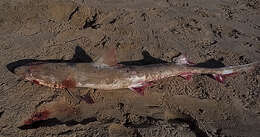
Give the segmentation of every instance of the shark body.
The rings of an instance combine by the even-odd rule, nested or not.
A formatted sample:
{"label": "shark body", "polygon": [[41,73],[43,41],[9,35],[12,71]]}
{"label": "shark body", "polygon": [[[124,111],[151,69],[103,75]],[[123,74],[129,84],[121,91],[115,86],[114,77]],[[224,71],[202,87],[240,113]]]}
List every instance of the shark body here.
{"label": "shark body", "polygon": [[38,84],[50,87],[63,89],[67,88],[78,88],[87,87],[97,89],[110,90],[128,88],[144,96],[144,89],[149,86],[155,81],[161,79],[176,76],[180,76],[188,80],[192,78],[190,77],[195,74],[212,74],[214,78],[218,81],[223,83],[225,77],[234,74],[255,69],[260,63],[258,62],[253,63],[244,65],[224,67],[220,68],[206,68],[196,67],[196,65],[188,60],[185,56],[182,55],[178,57],[174,63],[154,64],[150,65],[138,66],[126,66],[119,64],[115,61],[114,51],[110,51],[98,60],[92,63],[37,63],[25,66],[22,66],[15,69],[15,73],[20,76],[27,80],[31,81]]}

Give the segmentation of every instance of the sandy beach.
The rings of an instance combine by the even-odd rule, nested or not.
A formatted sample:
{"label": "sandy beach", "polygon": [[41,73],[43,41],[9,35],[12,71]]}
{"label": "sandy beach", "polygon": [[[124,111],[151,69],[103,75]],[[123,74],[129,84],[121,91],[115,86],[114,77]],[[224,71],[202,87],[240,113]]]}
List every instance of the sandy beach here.
{"label": "sandy beach", "polygon": [[190,82],[180,77],[172,77],[160,80],[145,90],[145,95],[141,96],[128,89],[124,89],[108,91],[88,88],[78,89],[81,95],[88,93],[94,100],[94,104],[80,103],[81,110],[78,115],[72,115],[69,120],[52,119],[40,122],[30,127],[24,128],[19,127],[22,121],[40,107],[64,97],[63,89],[56,90],[21,80],[10,71],[8,64],[21,60],[25,61],[36,60],[70,60],[74,58],[76,62],[89,62],[94,61],[102,55],[104,49],[115,46],[118,63],[130,65],[142,65],[172,62],[179,54],[184,54],[193,62],[205,67],[218,67],[248,64],[260,60],[260,0],[160,0],[38,0],[0,0],[0,7],[0,128],[0,137],[23,137],[79,137],[83,136],[90,137],[174,137],[258,137],[260,133],[260,73],[259,69],[227,78],[223,85],[207,75],[194,75]]}

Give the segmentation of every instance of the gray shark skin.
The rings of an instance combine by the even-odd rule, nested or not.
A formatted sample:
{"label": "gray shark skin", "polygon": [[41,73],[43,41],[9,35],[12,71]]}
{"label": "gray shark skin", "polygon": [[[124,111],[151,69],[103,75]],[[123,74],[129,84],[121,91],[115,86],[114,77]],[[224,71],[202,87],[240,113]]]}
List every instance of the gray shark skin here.
{"label": "gray shark skin", "polygon": [[250,64],[236,66],[232,66],[219,68],[205,68],[197,67],[184,56],[182,55],[179,56],[174,63],[154,64],[150,65],[138,66],[125,66],[118,64],[115,60],[115,53],[113,49],[105,54],[99,59],[95,62],[91,63],[37,63],[25,66],[18,67],[14,71],[15,74],[25,79],[37,84],[59,89],[85,87],[97,89],[110,90],[128,88],[144,96],[144,92],[145,87],[150,86],[154,81],[168,77],[179,76],[183,77],[188,80],[192,78],[190,77],[195,74],[212,74],[214,78],[218,81],[223,83],[225,77],[234,74],[242,72],[251,71],[260,66],[258,61]]}

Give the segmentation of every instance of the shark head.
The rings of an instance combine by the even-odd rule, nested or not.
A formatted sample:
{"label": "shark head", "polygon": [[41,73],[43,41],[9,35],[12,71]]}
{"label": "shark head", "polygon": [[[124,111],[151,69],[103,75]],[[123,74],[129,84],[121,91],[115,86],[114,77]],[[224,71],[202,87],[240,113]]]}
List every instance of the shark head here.
{"label": "shark head", "polygon": [[38,73],[42,71],[40,68],[43,63],[31,63],[26,65],[20,66],[15,68],[13,72],[19,77],[27,80],[32,80],[37,79],[39,78]]}
{"label": "shark head", "polygon": [[60,77],[55,76],[55,71],[53,71],[50,63],[32,63],[32,64],[21,66],[18,67],[14,69],[14,73],[19,77],[22,79],[24,79],[32,82],[33,83],[50,87],[61,88],[62,88],[62,84],[60,79],[57,79]]}

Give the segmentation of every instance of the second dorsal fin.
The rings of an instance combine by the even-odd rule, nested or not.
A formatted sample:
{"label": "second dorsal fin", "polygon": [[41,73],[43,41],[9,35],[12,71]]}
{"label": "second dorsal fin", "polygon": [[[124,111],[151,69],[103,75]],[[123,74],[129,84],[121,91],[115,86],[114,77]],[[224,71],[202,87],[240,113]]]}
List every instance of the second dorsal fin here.
{"label": "second dorsal fin", "polygon": [[116,52],[114,47],[113,47],[111,48],[110,48],[106,51],[104,53],[99,59],[95,61],[95,65],[100,66],[116,66],[117,64],[116,56]]}

